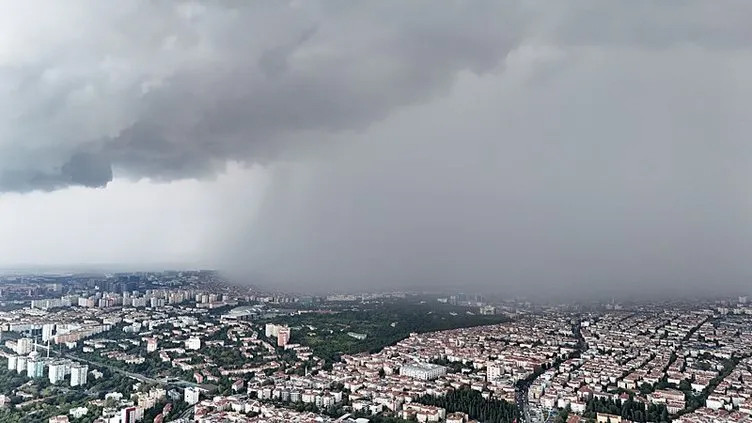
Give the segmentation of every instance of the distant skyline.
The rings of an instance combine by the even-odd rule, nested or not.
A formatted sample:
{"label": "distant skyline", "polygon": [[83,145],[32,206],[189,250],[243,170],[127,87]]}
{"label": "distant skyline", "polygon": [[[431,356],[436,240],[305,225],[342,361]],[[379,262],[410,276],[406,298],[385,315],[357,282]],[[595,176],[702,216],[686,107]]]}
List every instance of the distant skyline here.
{"label": "distant skyline", "polygon": [[722,7],[703,1],[621,2],[578,0],[564,4],[539,1],[410,2],[386,1],[364,3],[317,1],[210,3],[133,1],[114,4],[91,0],[13,3],[0,20],[0,266],[117,263],[141,264],[176,263],[188,268],[218,268],[237,280],[294,290],[338,290],[435,286],[523,295],[534,294],[598,296],[691,293],[737,293],[752,285],[752,121],[748,116],[752,106],[752,2],[731,0]]}
{"label": "distant skyline", "polygon": [[0,275],[9,274],[60,274],[83,273],[89,273],[150,272],[175,271],[208,270],[214,270],[195,267],[181,263],[140,263],[136,264],[118,263],[99,263],[81,264],[70,263],[66,264],[32,265],[34,264],[19,264],[11,266],[0,266]]}

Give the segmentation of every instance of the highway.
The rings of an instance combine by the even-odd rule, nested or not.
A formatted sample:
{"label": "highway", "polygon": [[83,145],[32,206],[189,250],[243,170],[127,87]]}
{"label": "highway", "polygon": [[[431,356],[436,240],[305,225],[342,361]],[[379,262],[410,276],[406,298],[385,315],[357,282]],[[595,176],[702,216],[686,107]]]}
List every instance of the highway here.
{"label": "highway", "polygon": [[[138,373],[128,372],[113,366],[96,362],[78,357],[68,354],[63,354],[62,356],[69,359],[84,362],[94,366],[102,368],[103,367],[126,376],[132,379],[145,383],[159,384],[167,386],[178,386],[182,387],[189,386],[198,386],[194,383],[178,379],[170,378],[155,379]],[[190,406],[175,419],[172,419],[171,421],[183,419],[190,421],[192,418],[194,411],[194,406]]]}
{"label": "highway", "polygon": [[192,382],[174,378],[173,377],[165,378],[153,378],[139,373],[129,372],[111,365],[98,362],[75,356],[71,354],[67,354],[56,352],[58,355],[68,359],[86,363],[94,367],[106,368],[114,372],[119,373],[137,381],[152,384],[159,384],[167,386],[175,386],[183,388],[187,386],[195,387],[197,384]]}
{"label": "highway", "polygon": [[531,422],[529,406],[528,401],[528,391],[530,382],[523,382],[516,387],[515,394],[515,398],[516,404],[520,414],[520,421],[523,423],[529,423]]}
{"label": "highway", "polygon": [[[515,391],[515,401],[519,411],[521,423],[552,423],[557,414],[550,409],[547,416],[543,410],[536,407],[532,411],[529,402],[529,396],[528,394],[529,388],[533,381],[519,382]],[[572,331],[577,339],[577,352],[581,353],[587,349],[586,343],[581,333],[580,319],[578,318],[577,322],[572,325]]]}
{"label": "highway", "polygon": [[185,419],[190,421],[192,417],[194,412],[194,407],[196,406],[190,406],[184,411],[180,414],[176,420]]}
{"label": "highway", "polygon": [[92,361],[82,358],[68,354],[63,354],[63,357],[73,360],[78,361],[84,362],[93,366],[106,368],[110,370],[124,375],[128,377],[145,383],[160,384],[165,384],[167,383],[165,379],[156,379],[148,377],[142,374],[129,372],[113,366],[97,362]]}

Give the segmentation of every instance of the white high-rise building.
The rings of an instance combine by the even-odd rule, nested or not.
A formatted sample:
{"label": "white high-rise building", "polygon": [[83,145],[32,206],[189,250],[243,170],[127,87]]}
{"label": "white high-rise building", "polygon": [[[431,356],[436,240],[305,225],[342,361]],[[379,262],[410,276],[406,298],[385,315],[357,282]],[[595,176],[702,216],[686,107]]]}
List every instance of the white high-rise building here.
{"label": "white high-rise building", "polygon": [[42,360],[35,358],[27,360],[27,377],[32,378],[42,378],[44,375],[44,363]]}
{"label": "white high-rise building", "polygon": [[8,358],[8,364],[7,369],[10,370],[16,370],[17,362],[18,357],[14,355],[10,355]]}
{"label": "white high-rise building", "polygon": [[46,342],[52,338],[54,334],[55,324],[53,323],[47,323],[49,324],[44,324],[42,328],[42,342]]}
{"label": "white high-rise building", "polygon": [[84,385],[87,383],[88,365],[77,364],[71,367],[71,379],[70,386],[74,387],[77,386]]}
{"label": "white high-rise building", "polygon": [[504,373],[503,367],[500,364],[496,363],[492,363],[494,364],[489,364],[487,367],[487,381],[492,381],[501,377]]}
{"label": "white high-rise building", "polygon": [[200,398],[200,392],[198,388],[192,387],[186,387],[184,393],[184,401],[189,404],[193,405],[198,403]]}
{"label": "white high-rise building", "polygon": [[32,350],[33,340],[30,338],[21,338],[17,340],[16,347],[16,353],[19,355],[28,355]]}
{"label": "white high-rise building", "polygon": [[18,374],[25,372],[27,369],[26,364],[27,366],[27,357],[23,356],[19,356],[18,355],[17,360],[16,370]]}
{"label": "white high-rise building", "polygon": [[120,423],[135,423],[139,421],[143,418],[144,409],[139,407],[127,407],[120,411],[121,416],[120,417]]}
{"label": "white high-rise building", "polygon": [[265,333],[266,337],[273,338],[271,337],[276,338],[278,335],[279,328],[282,326],[276,325],[277,324],[268,323],[265,326]]}
{"label": "white high-rise building", "polygon": [[54,362],[49,364],[49,377],[50,383],[55,384],[65,379],[66,371],[67,364],[63,362]]}

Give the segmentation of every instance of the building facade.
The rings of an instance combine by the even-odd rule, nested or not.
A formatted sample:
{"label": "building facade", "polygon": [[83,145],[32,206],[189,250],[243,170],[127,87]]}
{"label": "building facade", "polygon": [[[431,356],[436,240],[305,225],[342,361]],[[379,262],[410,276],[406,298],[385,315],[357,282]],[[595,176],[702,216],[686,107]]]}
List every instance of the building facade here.
{"label": "building facade", "polygon": [[88,367],[89,366],[85,365],[78,364],[71,367],[71,387],[84,385],[87,383]]}
{"label": "building facade", "polygon": [[405,365],[400,368],[400,374],[409,377],[422,380],[434,380],[446,374],[446,368],[440,365],[425,363],[418,364],[413,364]]}

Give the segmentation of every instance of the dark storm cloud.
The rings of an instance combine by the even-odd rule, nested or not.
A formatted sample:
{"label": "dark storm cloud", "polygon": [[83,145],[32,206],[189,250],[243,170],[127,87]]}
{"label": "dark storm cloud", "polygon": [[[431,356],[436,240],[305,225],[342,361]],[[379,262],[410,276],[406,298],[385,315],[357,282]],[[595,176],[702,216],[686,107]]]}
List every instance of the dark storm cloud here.
{"label": "dark storm cloud", "polygon": [[[619,2],[588,0],[561,2],[531,1],[226,2],[222,3],[126,2],[120,4],[51,2],[43,14],[27,9],[28,22],[0,21],[9,41],[0,48],[0,191],[56,190],[71,185],[104,186],[112,177],[170,179],[209,178],[224,170],[229,161],[267,165],[272,181],[257,217],[219,222],[217,263],[248,280],[250,274],[277,286],[354,289],[388,286],[461,286],[519,293],[729,291],[746,287],[752,277],[752,202],[750,162],[752,45],[752,5],[746,0],[724,2],[723,7],[705,1]],[[228,207],[228,216],[248,216],[242,197]]]}
{"label": "dark storm cloud", "polygon": [[[496,68],[509,51],[528,39],[563,46],[633,46],[637,48],[664,48],[687,45],[710,49],[743,49],[750,43],[750,7],[744,1],[731,1],[722,9],[701,1],[607,2],[580,0],[568,4],[539,1],[409,2],[220,2],[134,2],[106,8],[100,3],[81,1],[68,5],[49,3],[45,15],[18,4],[3,26],[9,46],[0,57],[0,89],[4,98],[0,126],[0,191],[50,190],[77,184],[99,187],[109,165],[114,175],[165,180],[208,176],[224,169],[226,160],[268,163],[300,148],[311,131],[322,133],[365,128],[389,115],[397,108],[446,95],[459,71],[482,73]],[[97,168],[97,180],[71,178],[63,168],[81,154],[87,154],[86,166]],[[43,35],[32,30],[41,21],[49,28]]]}
{"label": "dark storm cloud", "polygon": [[[147,177],[164,180],[208,176],[222,170],[226,161],[265,162],[277,158],[290,146],[284,142],[304,131],[334,132],[347,129],[362,129],[389,114],[396,107],[434,97],[450,87],[457,71],[468,69],[479,73],[493,68],[520,39],[518,11],[511,3],[479,2],[467,6],[451,2],[440,8],[428,3],[381,2],[369,5],[344,2],[333,4],[312,2],[259,4],[238,2],[227,8],[218,4],[177,4],[171,7],[145,2],[134,10],[127,10],[121,20],[134,19],[132,27],[102,27],[88,35],[102,44],[78,46],[79,38],[56,48],[55,57],[33,58],[50,63],[32,63],[3,70],[5,78],[16,83],[12,94],[20,99],[21,109],[7,122],[11,138],[2,146],[17,159],[0,162],[0,190],[55,189],[70,185],[102,186],[102,178],[112,174],[136,178]],[[159,18],[173,25],[161,30],[149,24]],[[135,47],[124,47],[120,42],[136,35]],[[146,19],[146,36],[135,34],[143,29],[137,19]],[[34,149],[24,145],[26,137],[30,138]]]}
{"label": "dark storm cloud", "polygon": [[0,174],[0,189],[12,189],[20,191],[29,191],[37,189],[50,191],[73,185],[95,188],[105,187],[112,179],[113,175],[110,163],[107,158],[87,152],[80,152],[72,155],[60,168],[58,172],[48,173],[33,170],[19,171],[7,171]]}

